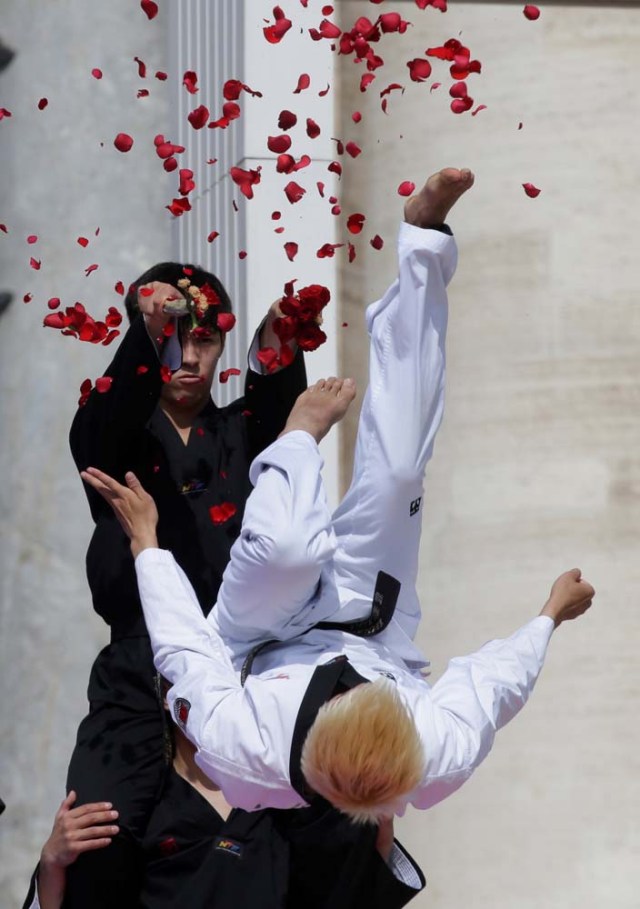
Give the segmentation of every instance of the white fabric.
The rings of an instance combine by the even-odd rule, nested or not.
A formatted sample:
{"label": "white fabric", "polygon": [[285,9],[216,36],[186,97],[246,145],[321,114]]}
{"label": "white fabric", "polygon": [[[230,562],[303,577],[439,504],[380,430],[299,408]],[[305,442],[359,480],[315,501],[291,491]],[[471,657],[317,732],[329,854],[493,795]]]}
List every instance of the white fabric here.
{"label": "white fabric", "polygon": [[[196,762],[220,787],[230,804],[247,809],[300,807],[303,803],[291,786],[288,769],[293,731],[300,704],[317,665],[344,654],[361,674],[372,680],[382,674],[394,678],[423,738],[426,762],[424,779],[406,801],[427,809],[459,788],[490,750],[497,729],[510,720],[526,702],[541,668],[554,623],[538,617],[507,640],[492,642],[473,655],[455,660],[432,689],[416,672],[416,666],[425,662],[411,641],[420,616],[415,588],[421,517],[412,507],[422,495],[423,475],[442,416],[444,391],[444,345],[447,317],[446,285],[455,270],[456,244],[449,235],[402,225],[399,244],[399,280],[366,314],[371,337],[370,388],[363,403],[352,484],[332,523],[320,477],[321,460],[315,441],[303,431],[286,434],[252,464],[253,492],[247,504],[241,535],[234,545],[215,611],[205,620],[189,582],[168,552],[147,549],[135,560],[140,592],[158,671],[173,684],[168,696],[172,712],[177,697],[191,704],[185,731],[198,748]],[[370,611],[376,573],[382,568],[403,582],[396,618],[382,635],[366,640],[340,632],[315,630],[301,638],[299,634],[321,620],[360,617]],[[275,637],[285,642],[261,653],[243,689],[238,670],[252,644]]]}

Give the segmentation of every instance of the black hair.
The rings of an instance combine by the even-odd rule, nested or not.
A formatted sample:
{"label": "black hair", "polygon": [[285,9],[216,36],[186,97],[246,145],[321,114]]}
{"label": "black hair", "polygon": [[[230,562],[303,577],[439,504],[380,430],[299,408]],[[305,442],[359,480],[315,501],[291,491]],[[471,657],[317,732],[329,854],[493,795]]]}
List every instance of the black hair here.
{"label": "black hair", "polygon": [[194,286],[201,287],[206,284],[216,293],[221,305],[209,308],[201,324],[206,325],[211,321],[215,326],[218,313],[233,313],[232,304],[229,296],[221,281],[213,274],[197,266],[183,264],[175,262],[164,262],[155,265],[143,273],[130,285],[125,300],[125,307],[130,323],[139,314],[137,290],[141,286],[154,282],[166,283],[177,288],[179,279],[187,278]]}

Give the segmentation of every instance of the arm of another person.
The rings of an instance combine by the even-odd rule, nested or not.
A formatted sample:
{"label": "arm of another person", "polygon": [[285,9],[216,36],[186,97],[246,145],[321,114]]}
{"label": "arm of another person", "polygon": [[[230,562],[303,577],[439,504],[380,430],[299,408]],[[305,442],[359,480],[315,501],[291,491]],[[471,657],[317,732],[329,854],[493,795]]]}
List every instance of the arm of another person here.
{"label": "arm of another person", "polygon": [[563,622],[577,618],[589,608],[595,593],[593,587],[582,579],[579,569],[574,569],[560,576],[553,585],[549,599],[538,616],[506,639],[491,641],[472,655],[451,660],[447,670],[427,695],[418,695],[414,714],[417,727],[423,737],[427,764],[422,783],[410,800],[415,807],[428,808],[450,795],[464,783],[490,752],[497,731],[513,719],[526,703],[541,671],[553,630]]}
{"label": "arm of another person", "polygon": [[42,850],[39,864],[33,875],[28,896],[22,909],[61,909],[65,893],[66,869],[83,853],[103,848],[109,845],[120,829],[115,823],[119,813],[113,809],[111,803],[89,803],[76,808],[72,807],[76,799],[76,793],[72,790],[63,801],[56,814],[52,831]]}
{"label": "arm of another person", "polygon": [[291,409],[297,398],[307,387],[307,378],[303,353],[293,341],[287,343],[295,357],[289,366],[281,367],[271,373],[263,373],[263,369],[257,358],[258,349],[269,347],[279,350],[280,342],[273,328],[273,322],[282,315],[275,302],[255,336],[249,352],[249,367],[245,381],[245,402],[249,415],[247,423],[250,461],[274,441],[283,429]]}

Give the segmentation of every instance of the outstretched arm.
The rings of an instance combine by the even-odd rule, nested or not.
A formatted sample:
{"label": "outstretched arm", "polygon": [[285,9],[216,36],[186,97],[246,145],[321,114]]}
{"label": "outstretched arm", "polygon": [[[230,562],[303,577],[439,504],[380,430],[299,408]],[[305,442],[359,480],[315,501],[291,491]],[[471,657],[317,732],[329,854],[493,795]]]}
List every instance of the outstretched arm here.
{"label": "outstretched arm", "polygon": [[420,693],[412,705],[417,727],[423,739],[427,764],[423,782],[410,802],[419,808],[428,808],[450,795],[464,783],[489,753],[497,731],[515,717],[529,698],[543,665],[551,635],[558,625],[581,615],[590,607],[594,594],[594,588],[581,578],[579,570],[575,569],[562,575],[553,585],[551,594],[540,615],[507,639],[491,641],[475,653],[451,661],[447,670],[427,695]]}

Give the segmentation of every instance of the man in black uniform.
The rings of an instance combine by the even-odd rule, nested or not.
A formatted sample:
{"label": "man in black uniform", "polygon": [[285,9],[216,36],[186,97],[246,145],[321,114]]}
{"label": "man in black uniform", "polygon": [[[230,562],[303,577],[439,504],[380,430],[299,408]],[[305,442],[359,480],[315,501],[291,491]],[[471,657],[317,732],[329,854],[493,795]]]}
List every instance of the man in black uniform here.
{"label": "man in black uniform", "polygon": [[[76,414],[69,439],[78,470],[94,464],[120,479],[128,469],[135,471],[159,504],[161,545],[173,551],[195,588],[205,615],[215,601],[230,549],[240,530],[245,501],[250,491],[248,468],[254,456],[277,437],[298,394],[306,387],[304,361],[298,350],[289,366],[266,376],[251,368],[247,373],[244,398],[219,409],[209,396],[225,333],[233,322],[229,297],[216,277],[196,267],[164,262],[142,275],[130,289],[125,302],[132,322],[100,386],[103,391],[93,390]],[[139,601],[135,573],[127,539],[106,503],[91,488],[86,488],[95,528],[87,555],[87,572],[94,607],[111,628],[111,643],[99,654],[91,673],[88,692],[90,710],[80,726],[68,773],[67,789],[77,791],[77,804],[109,800],[119,812],[119,833],[107,848],[82,855],[69,870],[64,906],[68,909],[137,908],[143,867],[139,851],[154,805],[164,785],[162,706],[156,684],[151,651]],[[260,330],[260,346],[279,346],[272,324],[278,313],[274,305]]]}

